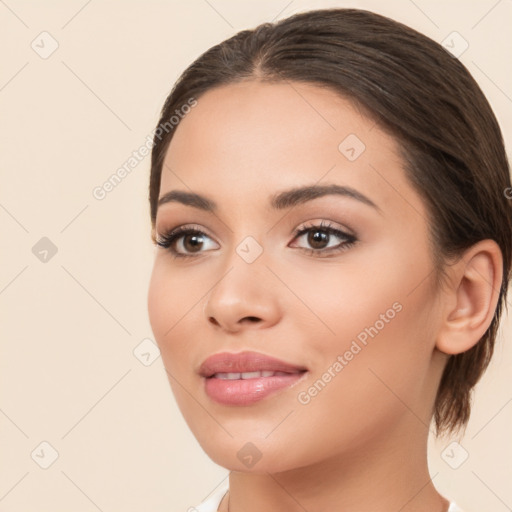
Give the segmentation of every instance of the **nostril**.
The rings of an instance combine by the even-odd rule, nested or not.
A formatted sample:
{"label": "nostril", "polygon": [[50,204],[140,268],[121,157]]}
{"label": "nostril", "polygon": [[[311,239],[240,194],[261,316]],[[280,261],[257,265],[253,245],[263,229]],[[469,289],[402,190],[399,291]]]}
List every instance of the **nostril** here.
{"label": "nostril", "polygon": [[247,319],[248,320],[251,322],[259,322],[260,320],[260,318],[252,316],[247,316],[249,317],[245,317],[243,320]]}
{"label": "nostril", "polygon": [[[256,323],[261,321],[261,318],[253,316],[247,316],[242,318],[239,322],[241,323],[248,322],[252,323]],[[209,316],[207,320],[210,324],[211,323],[216,326],[220,326],[221,325],[219,321],[217,321],[215,317],[214,317]]]}

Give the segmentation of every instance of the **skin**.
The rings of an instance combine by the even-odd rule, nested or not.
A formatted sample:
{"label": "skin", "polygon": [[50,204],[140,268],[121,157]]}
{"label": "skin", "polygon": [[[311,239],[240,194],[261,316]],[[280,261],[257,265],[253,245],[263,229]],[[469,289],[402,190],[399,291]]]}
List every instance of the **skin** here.
{"label": "skin", "polygon": [[[286,511],[443,512],[449,504],[435,489],[427,468],[427,441],[436,390],[449,355],[467,350],[478,341],[492,321],[501,279],[501,252],[492,240],[481,241],[450,267],[446,286],[435,288],[428,244],[428,215],[422,199],[407,182],[396,141],[346,99],[323,87],[296,83],[266,83],[251,80],[210,90],[198,99],[198,105],[180,122],[167,152],[162,174],[160,197],[171,190],[192,191],[207,196],[220,206],[215,214],[174,202],[158,208],[154,236],[186,223],[207,233],[202,250],[178,242],[178,249],[193,255],[187,259],[174,259],[167,249],[157,248],[148,293],[149,318],[180,411],[201,446],[214,462],[230,470],[229,511],[234,512]],[[217,352],[253,350],[308,368],[308,375],[298,384],[246,407],[220,405],[207,397],[198,369],[205,358]],[[369,197],[381,211],[349,197],[329,195],[281,211],[268,208],[270,195],[296,186],[328,183],[349,186]],[[313,385],[351,345],[361,331],[372,325],[397,302],[403,307],[306,406],[298,401],[298,394]],[[323,221],[357,236],[354,245],[327,257],[308,253],[308,234],[294,238],[295,229]],[[367,148],[355,161],[349,161],[337,147],[350,134],[356,134]],[[264,252],[253,262],[247,264],[235,250],[248,235],[256,239]],[[236,454],[248,442],[252,442],[263,456],[249,469]],[[329,248],[345,241],[329,235]],[[224,498],[218,510],[228,511],[228,497]]]}

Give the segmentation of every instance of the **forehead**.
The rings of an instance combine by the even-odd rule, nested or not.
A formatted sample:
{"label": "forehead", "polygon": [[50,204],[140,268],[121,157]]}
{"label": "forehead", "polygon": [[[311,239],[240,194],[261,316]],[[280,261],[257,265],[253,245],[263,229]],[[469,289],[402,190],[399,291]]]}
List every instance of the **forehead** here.
{"label": "forehead", "polygon": [[406,181],[397,141],[378,127],[374,121],[363,115],[353,103],[330,89],[310,84],[286,82],[269,83],[246,81],[212,89],[200,97],[197,105],[180,121],[167,152],[163,165],[160,196],[170,189],[189,190],[218,198],[220,203],[225,199],[238,200],[241,207],[281,189],[324,182],[350,186],[373,198],[384,210],[386,204],[404,209],[411,208],[411,201],[420,209],[419,199]]}

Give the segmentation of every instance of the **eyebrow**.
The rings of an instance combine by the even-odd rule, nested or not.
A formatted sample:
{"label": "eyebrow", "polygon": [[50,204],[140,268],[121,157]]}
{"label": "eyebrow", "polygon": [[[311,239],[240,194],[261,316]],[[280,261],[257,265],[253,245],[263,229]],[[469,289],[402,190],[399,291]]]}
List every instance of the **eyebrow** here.
{"label": "eyebrow", "polygon": [[[333,184],[327,185],[316,185],[297,187],[274,194],[270,199],[270,205],[272,209],[281,210],[295,206],[312,200],[321,197],[329,195],[338,195],[350,198],[356,200],[373,208],[382,213],[382,210],[370,199],[360,192],[350,187]],[[212,200],[200,194],[189,192],[176,190],[172,190],[159,198],[158,202],[158,206],[169,203],[175,202],[179,203],[209,212],[214,212],[218,210],[218,205]]]}

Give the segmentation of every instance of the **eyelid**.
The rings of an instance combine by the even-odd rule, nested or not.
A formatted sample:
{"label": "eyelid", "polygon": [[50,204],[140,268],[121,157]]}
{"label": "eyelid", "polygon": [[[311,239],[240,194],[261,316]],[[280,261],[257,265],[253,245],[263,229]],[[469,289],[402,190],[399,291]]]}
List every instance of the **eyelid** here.
{"label": "eyelid", "polygon": [[348,236],[357,237],[357,235],[354,230],[350,228],[346,225],[332,220],[326,217],[320,217],[318,218],[301,223],[298,227],[293,230],[291,234],[295,234],[306,229],[313,228],[320,228],[328,230],[331,229],[339,231],[343,233]]}
{"label": "eyelid", "polygon": [[199,232],[206,235],[210,238],[215,241],[215,237],[210,234],[208,229],[201,225],[194,223],[186,223],[182,224],[177,224],[175,227],[169,228],[164,227],[164,228],[156,230],[156,238],[160,237],[167,236],[174,234],[181,233],[189,231]]}

